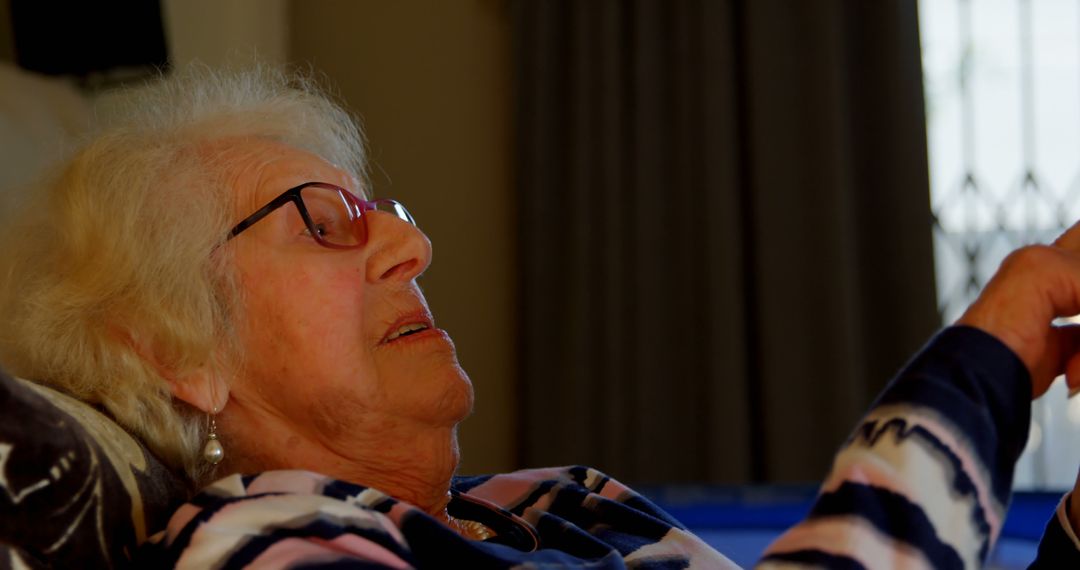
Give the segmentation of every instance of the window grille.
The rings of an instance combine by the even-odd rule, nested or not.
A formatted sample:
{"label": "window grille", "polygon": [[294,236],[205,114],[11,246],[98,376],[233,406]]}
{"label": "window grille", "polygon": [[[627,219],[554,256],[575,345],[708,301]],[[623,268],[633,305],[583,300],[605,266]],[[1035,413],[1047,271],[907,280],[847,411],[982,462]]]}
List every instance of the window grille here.
{"label": "window grille", "polygon": [[[920,0],[919,10],[925,82],[935,261],[939,307],[945,324],[954,321],[977,295],[1007,252],[1028,243],[1047,242],[1080,217],[1080,2],[1067,0]],[[1072,488],[1080,461],[1080,397],[1067,403],[1063,382],[1059,382],[1034,408],[1031,435],[1017,470],[1017,488]]]}

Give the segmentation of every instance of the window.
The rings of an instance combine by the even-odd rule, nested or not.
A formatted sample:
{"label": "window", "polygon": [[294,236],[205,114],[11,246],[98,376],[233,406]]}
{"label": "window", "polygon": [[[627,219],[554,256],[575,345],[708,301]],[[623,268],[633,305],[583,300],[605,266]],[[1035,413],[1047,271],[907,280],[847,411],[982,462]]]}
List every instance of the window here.
{"label": "window", "polygon": [[[934,245],[939,305],[945,323],[954,321],[976,295],[1008,252],[1024,244],[1049,241],[1080,216],[1080,2],[1069,0],[919,0],[926,101],[932,208],[935,216]],[[1017,488],[1072,488],[1080,461],[1080,396],[1067,403],[1063,382],[1059,382],[1034,408],[1031,435],[1017,470]]]}

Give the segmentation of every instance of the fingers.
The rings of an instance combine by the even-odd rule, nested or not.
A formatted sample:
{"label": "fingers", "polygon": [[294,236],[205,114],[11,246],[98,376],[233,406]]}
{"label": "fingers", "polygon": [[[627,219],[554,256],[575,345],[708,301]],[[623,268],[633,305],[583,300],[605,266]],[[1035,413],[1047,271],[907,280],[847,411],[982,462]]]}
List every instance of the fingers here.
{"label": "fingers", "polygon": [[[1070,397],[1080,391],[1080,325],[1064,325],[1056,328],[1055,335],[1058,345],[1057,349],[1062,356],[1064,366],[1056,372],[1065,374]],[[1041,387],[1033,386],[1033,396],[1036,391]]]}
{"label": "fingers", "polygon": [[984,290],[999,305],[998,309],[1019,320],[1026,320],[1026,313],[1045,325],[1056,318],[1073,316],[1080,312],[1080,251],[1072,251],[1059,247],[1035,245],[1024,247],[1013,252],[1005,259],[998,271]]}
{"label": "fingers", "polygon": [[1054,320],[1080,313],[1080,221],[1059,236],[1051,246],[1037,245],[1024,247],[1010,254],[976,300],[957,323],[982,329],[999,339],[1023,361],[1031,374],[1033,398],[1041,396],[1057,376],[1065,373],[1070,392],[1080,391],[1080,325],[1052,326]]}
{"label": "fingers", "polygon": [[1071,256],[1080,254],[1080,221],[1077,221],[1054,241],[1053,246],[1066,251],[1066,254]]}
{"label": "fingers", "polygon": [[1080,251],[1080,221],[1078,221],[1057,238],[1053,243],[1054,246],[1073,251]]}
{"label": "fingers", "polygon": [[[1080,326],[1052,326],[1056,318],[1080,313],[1080,253],[1053,246],[1028,246],[1010,254],[975,302],[956,323],[978,328],[994,336],[1005,344],[1023,361],[1031,375],[1033,398],[1042,395],[1056,376],[1065,373],[1070,358],[1080,350]],[[1080,362],[1074,374],[1080,386]]]}

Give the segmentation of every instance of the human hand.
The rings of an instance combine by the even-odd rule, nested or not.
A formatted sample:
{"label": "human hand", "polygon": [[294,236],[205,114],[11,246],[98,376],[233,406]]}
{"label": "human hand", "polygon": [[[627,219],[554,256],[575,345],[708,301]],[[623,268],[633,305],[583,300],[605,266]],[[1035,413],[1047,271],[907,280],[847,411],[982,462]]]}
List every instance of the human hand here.
{"label": "human hand", "polygon": [[1074,533],[1080,536],[1080,473],[1078,473],[1077,479],[1073,489],[1069,497],[1069,521]]}
{"label": "human hand", "polygon": [[1075,325],[1053,326],[1053,319],[1080,314],[1080,223],[1076,223],[1051,245],[1026,246],[1008,255],[979,296],[956,323],[981,329],[997,338],[1012,350],[1026,365],[1032,379],[1032,399],[1041,396],[1059,374],[1065,374],[1070,393],[1080,387],[1080,327]]}

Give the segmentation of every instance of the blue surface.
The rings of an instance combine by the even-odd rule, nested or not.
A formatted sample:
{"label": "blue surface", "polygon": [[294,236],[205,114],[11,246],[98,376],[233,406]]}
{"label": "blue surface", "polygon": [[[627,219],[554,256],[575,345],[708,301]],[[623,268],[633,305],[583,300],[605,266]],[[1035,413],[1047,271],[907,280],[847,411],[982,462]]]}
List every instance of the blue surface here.
{"label": "blue surface", "polygon": [[[750,567],[766,546],[785,530],[805,517],[817,494],[817,486],[794,485],[790,486],[672,486],[639,488],[645,495],[688,527],[704,540],[743,567]],[[987,568],[1025,568],[1034,558],[1039,539],[1062,494],[1058,492],[1016,492],[1010,507],[999,542],[988,562]]]}

